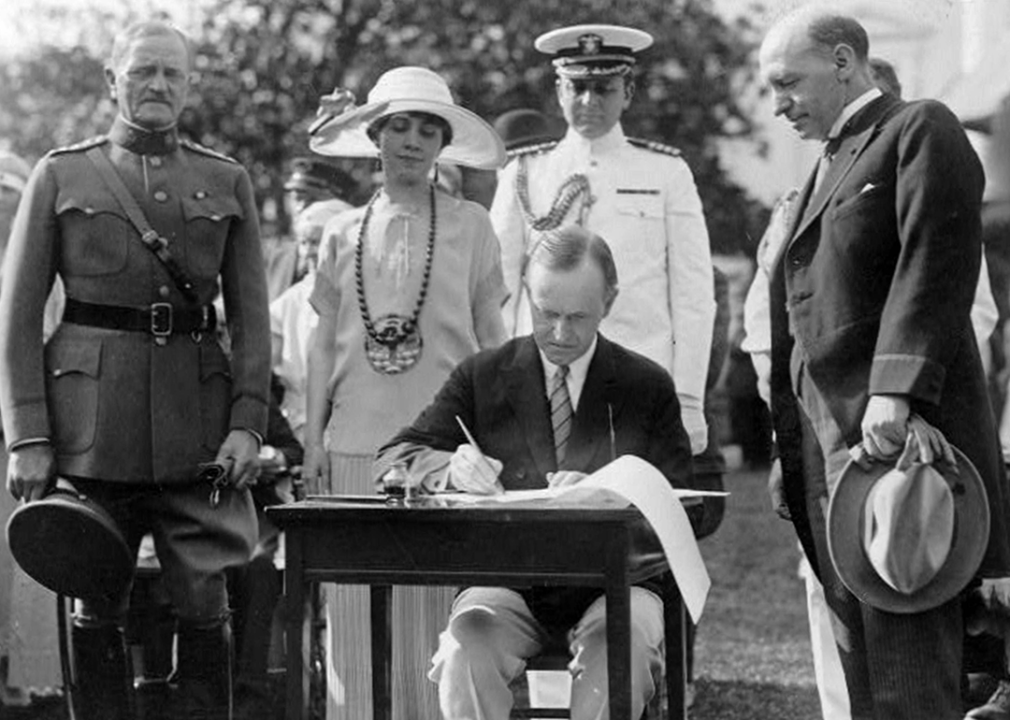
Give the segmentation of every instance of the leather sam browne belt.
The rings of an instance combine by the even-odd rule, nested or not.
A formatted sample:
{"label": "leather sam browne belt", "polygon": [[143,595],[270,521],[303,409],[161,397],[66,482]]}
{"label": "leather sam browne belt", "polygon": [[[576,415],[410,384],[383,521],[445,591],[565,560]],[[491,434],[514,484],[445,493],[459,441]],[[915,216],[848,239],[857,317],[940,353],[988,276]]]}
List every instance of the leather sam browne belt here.
{"label": "leather sam browne belt", "polygon": [[140,332],[147,332],[156,337],[164,338],[173,334],[210,332],[216,328],[216,313],[213,305],[205,305],[195,308],[179,308],[167,303],[155,303],[145,307],[136,307],[95,304],[67,298],[62,318],[64,322],[116,330]]}

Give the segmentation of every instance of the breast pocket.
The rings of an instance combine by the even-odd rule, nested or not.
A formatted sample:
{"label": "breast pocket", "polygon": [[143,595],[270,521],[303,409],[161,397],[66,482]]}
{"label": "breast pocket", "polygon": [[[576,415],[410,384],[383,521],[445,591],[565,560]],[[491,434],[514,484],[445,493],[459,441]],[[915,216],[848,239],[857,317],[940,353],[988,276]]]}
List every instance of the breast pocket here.
{"label": "breast pocket", "polygon": [[94,445],[98,413],[102,343],[62,341],[50,345],[46,352],[46,368],[47,394],[55,444],[59,454],[80,454],[90,449]]}
{"label": "breast pocket", "polygon": [[200,347],[200,410],[202,437],[202,442],[206,449],[215,453],[223,441],[227,432],[230,418],[232,378],[229,362],[219,346],[212,344],[207,344]]}
{"label": "breast pocket", "polygon": [[122,271],[126,266],[131,243],[136,232],[121,209],[112,198],[77,196],[58,197],[56,210],[61,239],[61,267],[70,276],[97,276],[114,274]]}
{"label": "breast pocket", "polygon": [[213,279],[219,274],[229,230],[232,223],[242,218],[242,208],[234,197],[217,197],[198,193],[192,197],[184,197],[182,202],[186,228],[185,251],[187,266],[196,276],[205,279]]}
{"label": "breast pocket", "polygon": [[612,243],[611,247],[622,280],[634,280],[634,273],[643,268],[654,268],[658,263],[661,267],[666,261],[664,214],[664,204],[662,195],[643,188],[627,188],[623,190],[619,188],[617,192],[616,206],[616,230],[620,236],[628,239],[632,242]]}

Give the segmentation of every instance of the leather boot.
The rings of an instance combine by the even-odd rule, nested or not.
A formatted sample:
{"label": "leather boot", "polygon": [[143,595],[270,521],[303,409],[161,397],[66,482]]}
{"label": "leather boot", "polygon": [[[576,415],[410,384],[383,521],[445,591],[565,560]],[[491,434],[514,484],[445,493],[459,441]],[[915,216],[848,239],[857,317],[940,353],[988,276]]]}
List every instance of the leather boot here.
{"label": "leather boot", "polygon": [[133,708],[133,679],[128,658],[124,629],[115,625],[106,625],[95,627],[79,627],[75,625],[72,629],[72,677],[69,682],[71,716],[73,720],[130,720],[134,717]]}
{"label": "leather boot", "polygon": [[182,720],[232,720],[232,651],[231,630],[229,621],[225,620],[212,625],[194,626],[180,621],[178,628],[177,662],[175,677],[177,684],[177,716]]}

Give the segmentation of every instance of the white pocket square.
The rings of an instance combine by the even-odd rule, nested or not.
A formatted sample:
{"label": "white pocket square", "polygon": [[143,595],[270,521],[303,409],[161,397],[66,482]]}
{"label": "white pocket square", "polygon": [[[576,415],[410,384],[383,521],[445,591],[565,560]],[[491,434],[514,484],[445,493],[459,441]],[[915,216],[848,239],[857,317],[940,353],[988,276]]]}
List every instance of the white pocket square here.
{"label": "white pocket square", "polygon": [[880,186],[878,184],[870,183],[866,183],[859,192],[860,195],[864,194],[871,191],[875,189]]}

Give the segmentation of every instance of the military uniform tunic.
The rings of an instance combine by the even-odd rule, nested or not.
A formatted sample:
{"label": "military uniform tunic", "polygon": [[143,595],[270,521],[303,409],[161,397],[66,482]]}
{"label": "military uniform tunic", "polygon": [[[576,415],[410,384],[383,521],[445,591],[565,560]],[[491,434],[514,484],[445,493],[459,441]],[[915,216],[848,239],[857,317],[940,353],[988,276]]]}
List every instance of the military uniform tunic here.
{"label": "military uniform tunic", "polygon": [[[608,242],[616,263],[620,293],[599,330],[609,338],[657,362],[672,374],[694,453],[704,450],[707,437],[702,407],[715,312],[714,285],[709,240],[700,201],[690,168],[672,149],[656,144],[632,145],[619,124],[601,138],[589,141],[570,128],[563,140],[523,151],[503,169],[490,215],[502,247],[505,280],[510,297],[504,308],[506,328],[513,336],[530,332],[531,323],[526,299],[520,291],[522,259],[537,237],[530,221],[547,217],[555,205],[553,225],[580,224]],[[564,200],[555,202],[566,183],[573,195],[578,188],[574,178],[582,174],[586,184],[566,208]]]}
{"label": "military uniform tunic", "polygon": [[[229,429],[242,428],[261,434],[265,431],[269,374],[269,323],[257,215],[249,176],[235,161],[180,139],[174,132],[148,134],[131,127],[119,118],[108,136],[48,153],[34,169],[15,220],[6,261],[0,315],[0,400],[8,448],[47,437],[55,448],[59,475],[125,483],[173,483],[193,480],[199,462],[213,460]],[[210,305],[221,288],[232,344],[230,361],[213,333],[173,333],[161,344],[149,333],[64,322],[43,349],[42,309],[55,275],[61,276],[68,299],[101,305],[143,308],[166,302],[178,309]],[[94,146],[107,156],[151,225],[167,241],[170,252],[194,282],[197,300],[189,303],[156,256],[140,242],[139,235],[86,152]]]}

